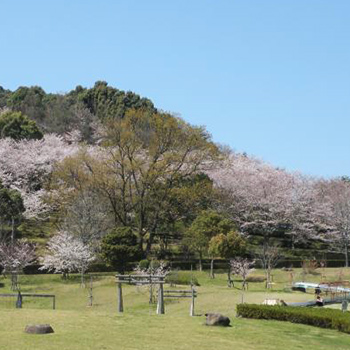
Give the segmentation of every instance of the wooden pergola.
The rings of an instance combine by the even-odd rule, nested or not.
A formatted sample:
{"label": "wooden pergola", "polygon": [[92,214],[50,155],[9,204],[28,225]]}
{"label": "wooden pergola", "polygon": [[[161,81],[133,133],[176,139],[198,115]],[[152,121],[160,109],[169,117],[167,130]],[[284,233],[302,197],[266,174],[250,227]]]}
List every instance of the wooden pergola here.
{"label": "wooden pergola", "polygon": [[165,276],[155,275],[144,275],[116,275],[116,279],[118,294],[117,292],[118,298],[118,312],[122,313],[124,311],[123,302],[122,288],[122,284],[137,285],[147,285],[151,286],[155,285],[159,285],[158,293],[157,308],[157,314],[165,314],[164,301],[164,293],[163,286],[165,282]]}

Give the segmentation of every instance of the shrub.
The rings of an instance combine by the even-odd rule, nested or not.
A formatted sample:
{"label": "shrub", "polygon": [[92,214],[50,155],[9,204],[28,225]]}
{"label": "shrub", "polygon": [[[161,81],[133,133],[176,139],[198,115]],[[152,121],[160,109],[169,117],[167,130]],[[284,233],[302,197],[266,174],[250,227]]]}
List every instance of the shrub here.
{"label": "shrub", "polygon": [[193,285],[197,286],[201,286],[200,285],[196,277],[195,276],[191,276],[191,274],[180,271],[171,271],[166,277],[166,283],[184,285],[191,285],[191,280],[193,284]]}
{"label": "shrub", "polygon": [[[157,270],[160,266],[161,265],[161,261],[154,259],[155,260],[151,260],[149,263],[149,268],[150,266],[153,271]],[[167,265],[167,264],[165,261],[164,263]]]}
{"label": "shrub", "polygon": [[251,283],[257,282],[255,283],[264,282],[266,281],[266,277],[261,275],[256,275],[258,276],[248,276],[246,280],[248,282],[253,282]]}
{"label": "shrub", "polygon": [[299,323],[325,328],[335,329],[346,333],[350,333],[350,316],[348,312],[344,313],[340,310],[317,308],[294,307],[282,306],[273,306],[250,304],[239,304],[237,307],[237,315],[248,318],[261,319],[271,319],[283,321],[288,321],[294,323]]}
{"label": "shrub", "polygon": [[139,267],[142,269],[148,269],[149,265],[150,265],[150,261],[146,259],[144,259],[139,262]]}

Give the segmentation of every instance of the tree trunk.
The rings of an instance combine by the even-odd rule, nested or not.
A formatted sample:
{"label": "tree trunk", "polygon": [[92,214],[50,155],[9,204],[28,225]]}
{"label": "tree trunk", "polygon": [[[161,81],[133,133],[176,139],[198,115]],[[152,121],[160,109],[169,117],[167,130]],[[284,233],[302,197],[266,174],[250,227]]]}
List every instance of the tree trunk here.
{"label": "tree trunk", "polygon": [[11,290],[16,291],[14,290],[18,290],[18,276],[17,272],[12,271],[11,274]]}
{"label": "tree trunk", "polygon": [[12,216],[12,225],[11,238],[11,242],[13,246],[14,244],[14,219]]}
{"label": "tree trunk", "polygon": [[144,252],[143,249],[143,245],[144,241],[143,236],[140,235],[139,244],[139,248],[140,252],[142,255],[142,257]]}
{"label": "tree trunk", "polygon": [[201,273],[203,269],[202,262],[202,255],[200,252],[199,257],[199,270]]}
{"label": "tree trunk", "polygon": [[81,287],[85,287],[85,286],[84,271],[81,271]]}
{"label": "tree trunk", "polygon": [[247,286],[246,277],[243,278],[242,286],[242,290],[247,290],[248,289]]}
{"label": "tree trunk", "polygon": [[345,256],[345,266],[346,268],[349,267],[349,261],[348,252],[348,248],[346,244],[345,246],[344,252]]}
{"label": "tree trunk", "polygon": [[150,283],[149,288],[149,304],[153,304],[154,303],[153,290],[153,285],[154,284]]}
{"label": "tree trunk", "polygon": [[228,287],[231,288],[233,287],[233,282],[231,278],[231,267],[229,263],[228,272]]}
{"label": "tree trunk", "polygon": [[271,286],[270,281],[271,283],[270,279],[271,279],[270,273],[271,274],[270,268],[268,267],[266,271],[266,289],[269,289]]}
{"label": "tree trunk", "polygon": [[122,313],[123,311],[123,302],[122,287],[122,283],[119,282],[118,285],[118,294],[117,292],[118,298],[118,312]]}
{"label": "tree trunk", "polygon": [[154,239],[155,234],[158,226],[158,222],[160,211],[159,213],[160,209],[159,207],[158,210],[155,216],[155,218],[153,222],[153,224],[149,230],[149,237],[146,248],[146,257],[150,253]]}
{"label": "tree trunk", "polygon": [[163,284],[161,283],[159,284],[158,297],[157,310],[157,314],[164,314],[165,312],[164,303],[164,299]]}
{"label": "tree trunk", "polygon": [[149,234],[149,238],[146,245],[146,251],[145,249],[146,256],[148,256],[151,250],[154,238],[154,233],[150,232]]}
{"label": "tree trunk", "polygon": [[214,271],[214,259],[211,259],[210,270],[210,278],[213,279],[215,278]]}

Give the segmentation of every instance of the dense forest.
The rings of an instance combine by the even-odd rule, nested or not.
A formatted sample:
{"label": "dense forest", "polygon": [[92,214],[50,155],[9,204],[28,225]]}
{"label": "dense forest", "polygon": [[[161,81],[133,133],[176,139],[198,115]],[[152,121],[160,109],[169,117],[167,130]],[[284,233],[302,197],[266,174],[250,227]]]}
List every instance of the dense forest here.
{"label": "dense forest", "polygon": [[154,105],[149,99],[143,98],[131,92],[125,92],[108,86],[107,82],[98,81],[93,88],[89,89],[78,86],[73,90],[66,94],[48,94],[40,87],[20,87],[15,91],[6,90],[0,86],[0,108],[6,107],[14,111],[18,111],[27,116],[36,123],[41,130],[45,133],[52,133],[63,134],[73,130],[80,130],[84,141],[91,142],[91,125],[97,120],[105,120],[111,117],[116,118],[121,118],[128,109],[141,109],[156,112]]}
{"label": "dense forest", "polygon": [[53,247],[59,242],[66,242],[83,250],[88,247],[98,261],[123,269],[126,263],[147,258],[183,263],[197,263],[200,269],[203,261],[225,260],[237,255],[259,259],[263,264],[276,264],[278,260],[296,266],[307,260],[329,261],[327,264],[348,265],[348,247],[350,243],[350,183],[347,177],[336,179],[317,179],[279,169],[245,154],[238,154],[214,143],[205,128],[193,126],[181,119],[156,108],[151,101],[132,92],[124,92],[99,81],[91,88],[78,87],[65,94],[46,93],[41,87],[20,87],[13,92],[0,87],[0,230],[1,238],[0,257],[5,255],[9,242],[21,249],[20,242],[35,243],[35,255],[40,256],[45,254],[46,245]]}

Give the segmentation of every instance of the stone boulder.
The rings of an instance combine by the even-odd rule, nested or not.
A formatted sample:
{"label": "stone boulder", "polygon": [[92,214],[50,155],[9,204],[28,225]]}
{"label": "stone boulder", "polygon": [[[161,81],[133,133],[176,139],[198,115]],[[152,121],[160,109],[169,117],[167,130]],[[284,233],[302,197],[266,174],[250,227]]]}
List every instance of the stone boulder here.
{"label": "stone boulder", "polygon": [[228,327],[230,324],[230,319],[227,317],[217,313],[208,313],[204,315],[207,317],[206,318],[206,322],[205,324],[209,326],[221,326]]}
{"label": "stone boulder", "polygon": [[54,331],[52,327],[48,324],[40,324],[36,325],[27,325],[25,329],[25,332],[31,334],[45,334],[54,333]]}

